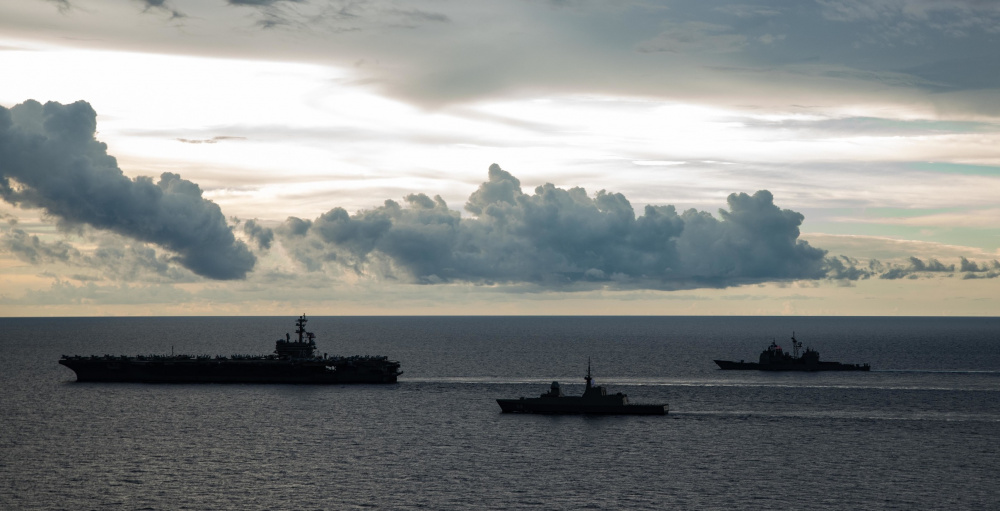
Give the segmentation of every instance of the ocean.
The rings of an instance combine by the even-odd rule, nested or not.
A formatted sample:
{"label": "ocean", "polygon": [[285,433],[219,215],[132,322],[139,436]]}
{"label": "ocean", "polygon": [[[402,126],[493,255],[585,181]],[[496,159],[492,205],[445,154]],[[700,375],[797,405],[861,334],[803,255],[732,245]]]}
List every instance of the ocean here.
{"label": "ocean", "polygon": [[[405,371],[395,385],[177,385],[76,383],[74,373],[56,363],[62,354],[265,354],[294,327],[295,317],[0,318],[0,509],[194,509],[727,509],[998,509],[1000,466],[1000,318],[740,317],[309,317],[320,352],[343,355],[388,355]],[[670,403],[667,416],[550,416],[502,414],[494,399],[541,395],[556,379],[570,396],[582,393],[589,358],[596,382],[637,402]],[[871,364],[872,372],[775,373],[718,370],[712,359],[754,360],[772,340],[785,345],[792,332],[804,345],[819,350],[822,360]]]}

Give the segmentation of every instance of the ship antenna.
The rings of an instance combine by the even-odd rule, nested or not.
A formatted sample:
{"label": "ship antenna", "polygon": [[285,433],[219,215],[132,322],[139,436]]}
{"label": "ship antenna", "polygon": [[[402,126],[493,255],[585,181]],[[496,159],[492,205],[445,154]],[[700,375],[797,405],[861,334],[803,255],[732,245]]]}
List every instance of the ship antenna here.
{"label": "ship antenna", "polygon": [[591,359],[592,358],[588,357],[588,371],[587,375],[585,379],[587,388],[590,388],[592,379],[591,374]]}
{"label": "ship antenna", "polygon": [[307,321],[304,313],[297,321],[297,330],[296,330],[298,337],[298,342],[301,343],[303,342],[303,335],[305,332],[305,325]]}

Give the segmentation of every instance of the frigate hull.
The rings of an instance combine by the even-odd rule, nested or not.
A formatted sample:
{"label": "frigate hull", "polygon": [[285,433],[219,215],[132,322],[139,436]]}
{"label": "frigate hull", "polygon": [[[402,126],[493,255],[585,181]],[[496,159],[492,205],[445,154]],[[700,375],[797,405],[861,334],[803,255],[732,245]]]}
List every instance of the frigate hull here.
{"label": "frigate hull", "polygon": [[496,399],[503,413],[567,414],[633,415],[665,415],[668,411],[668,405],[623,404],[610,404],[588,403],[582,402],[582,398],[563,397],[554,399],[536,398],[508,399]]}
{"label": "frigate hull", "polygon": [[588,359],[588,370],[585,379],[586,384],[583,396],[564,396],[558,382],[552,382],[550,390],[536,398],[502,399],[496,400],[503,413],[567,414],[635,415],[665,415],[668,411],[668,404],[634,404],[629,402],[627,395],[620,393],[611,394],[602,386],[594,385]]}

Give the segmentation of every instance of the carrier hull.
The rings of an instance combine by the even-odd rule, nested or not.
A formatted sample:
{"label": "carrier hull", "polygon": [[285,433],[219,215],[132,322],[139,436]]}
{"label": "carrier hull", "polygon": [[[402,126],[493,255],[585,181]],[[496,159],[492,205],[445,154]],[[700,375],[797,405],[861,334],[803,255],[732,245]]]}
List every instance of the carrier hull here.
{"label": "carrier hull", "polygon": [[117,358],[110,359],[64,358],[59,363],[73,370],[79,382],[195,383],[285,383],[302,384],[397,383],[398,365],[376,366],[372,367],[277,361],[142,361],[131,357],[124,360]]}

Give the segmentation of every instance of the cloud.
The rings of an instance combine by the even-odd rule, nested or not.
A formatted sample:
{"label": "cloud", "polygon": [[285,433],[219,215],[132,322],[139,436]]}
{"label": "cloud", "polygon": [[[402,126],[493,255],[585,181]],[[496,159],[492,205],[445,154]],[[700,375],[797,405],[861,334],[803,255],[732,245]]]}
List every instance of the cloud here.
{"label": "cloud", "polygon": [[995,259],[990,262],[978,263],[974,262],[962,257],[960,261],[960,271],[965,272],[962,278],[966,280],[973,279],[990,279],[1000,277],[1000,261]]}
{"label": "cloud", "polygon": [[829,20],[844,22],[871,21],[889,21],[904,24],[928,26],[957,37],[966,34],[959,29],[963,27],[976,27],[986,29],[991,29],[990,21],[1000,17],[1000,7],[994,2],[985,2],[981,0],[817,0],[822,15]]}
{"label": "cloud", "polygon": [[274,233],[272,229],[263,227],[255,220],[247,220],[243,225],[243,232],[255,242],[258,248],[264,250],[269,249],[274,238]]}
{"label": "cloud", "polygon": [[676,53],[722,52],[733,52],[740,51],[747,43],[747,36],[740,34],[732,33],[732,28],[722,25],[692,21],[681,23],[666,23],[663,31],[655,37],[638,45],[638,51],[645,53],[665,52]]}
{"label": "cloud", "polygon": [[176,253],[176,261],[196,274],[215,279],[243,279],[255,264],[255,258],[243,242],[236,240],[218,205],[203,198],[199,186],[172,173],[164,172],[156,182],[144,175],[131,180],[118,168],[116,159],[106,153],[107,146],[95,139],[96,114],[88,103],[81,101],[67,105],[51,102],[43,104],[30,100],[9,109],[0,107],[0,197],[14,205],[44,209],[46,213],[57,218],[62,228],[85,225],[119,234],[139,241],[153,243]]}
{"label": "cloud", "polygon": [[46,241],[17,227],[13,221],[10,228],[0,228],[0,253],[5,252],[24,262],[36,266],[58,264],[95,271],[99,276],[78,274],[72,278],[76,280],[108,280],[118,282],[147,282],[170,283],[194,281],[198,278],[190,272],[176,266],[170,257],[160,254],[144,243],[126,239],[112,233],[100,232],[86,232],[87,245],[97,245],[80,250],[67,240]]}
{"label": "cloud", "polygon": [[890,266],[888,270],[879,274],[879,278],[888,280],[904,278],[918,278],[917,273],[928,272],[946,273],[955,271],[955,265],[945,265],[933,258],[928,259],[926,263],[919,258],[910,256],[908,266]]}
{"label": "cloud", "polygon": [[441,13],[412,8],[406,9],[396,7],[392,2],[358,2],[351,0],[330,0],[323,2],[310,2],[303,0],[226,0],[230,6],[256,9],[259,17],[256,23],[259,28],[268,29],[282,27],[316,29],[324,29],[334,33],[349,32],[372,29],[397,28],[414,28],[429,23],[446,23],[450,21],[449,17]]}
{"label": "cloud", "polygon": [[72,9],[72,4],[67,0],[46,0],[50,3],[55,4],[57,8],[61,13],[65,13]]}
{"label": "cloud", "polygon": [[209,139],[195,139],[177,138],[176,140],[183,143],[194,144],[213,144],[217,143],[221,141],[232,140],[246,140],[246,137],[238,136],[215,136]]}
{"label": "cloud", "polygon": [[166,0],[136,0],[145,6],[143,12],[160,11],[169,14],[171,19],[177,19],[186,18],[185,14],[170,6],[170,3]]}
{"label": "cloud", "polygon": [[836,280],[848,281],[865,280],[882,273],[886,271],[881,262],[875,259],[871,259],[863,262],[857,259],[842,255],[826,258],[826,264],[829,278]]}
{"label": "cloud", "polygon": [[906,120],[872,117],[848,117],[807,120],[795,119],[786,119],[774,121],[747,117],[733,120],[749,127],[773,130],[784,130],[819,137],[862,137],[939,136],[947,134],[964,133],[987,133],[996,132],[1000,127],[996,123],[986,122],[920,120]]}
{"label": "cloud", "polygon": [[186,291],[170,285],[136,286],[127,284],[107,285],[99,285],[84,278],[81,285],[76,285],[64,280],[56,280],[48,290],[29,290],[22,296],[13,298],[0,294],[0,305],[22,306],[27,305],[61,305],[66,303],[96,305],[166,304],[188,302],[192,301],[193,296]]}
{"label": "cloud", "polygon": [[986,272],[991,270],[1000,270],[1000,261],[994,259],[991,263],[982,263],[978,264],[974,261],[971,261],[961,256],[960,263],[960,271],[965,272]]}
{"label": "cloud", "polygon": [[729,5],[725,5],[712,9],[715,11],[742,18],[772,17],[781,15],[781,10],[772,7],[756,5],[733,4]]}
{"label": "cloud", "polygon": [[528,284],[567,290],[595,285],[623,288],[674,289],[729,286],[773,280],[816,279],[825,277],[824,251],[797,239],[803,215],[776,207],[769,192],[730,194],[727,210],[719,210],[720,218],[693,209],[678,214],[673,206],[647,206],[638,218],[625,196],[601,190],[591,198],[583,188],[562,189],[548,183],[535,189],[533,194],[524,193],[518,179],[495,164],[489,168],[489,179],[469,197],[464,210],[475,216],[464,218],[438,197],[410,193],[403,204],[388,199],[382,207],[350,214],[342,208],[334,208],[313,221],[291,217],[275,233],[289,254],[311,271],[334,266],[361,276],[431,284],[449,282]]}
{"label": "cloud", "polygon": [[983,274],[967,273],[962,276],[963,280],[984,279],[991,279],[995,278],[1000,277],[1000,272],[994,271],[990,271]]}
{"label": "cloud", "polygon": [[230,5],[239,6],[249,6],[256,7],[273,6],[278,4],[287,2],[294,3],[301,2],[301,0],[226,0]]}
{"label": "cloud", "polygon": [[68,263],[71,259],[80,258],[80,252],[70,244],[64,241],[50,242],[44,242],[34,235],[30,235],[22,229],[13,228],[4,231],[0,238],[0,251],[11,253],[18,259],[34,265],[56,262]]}

